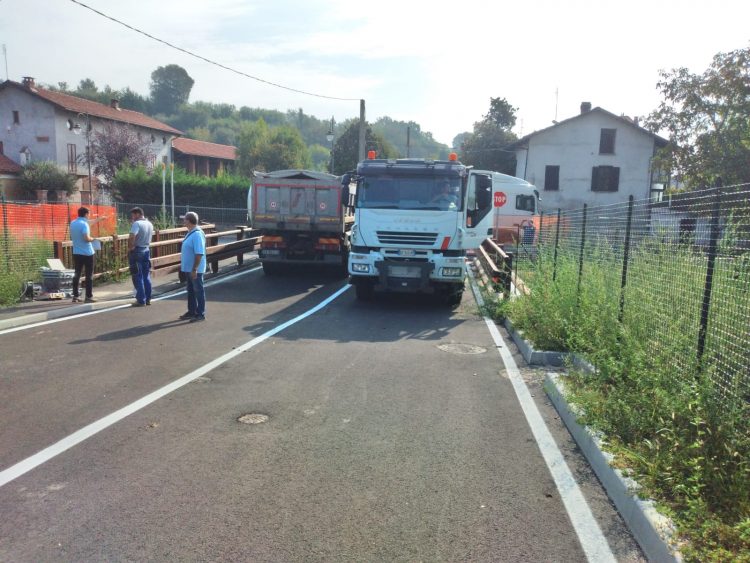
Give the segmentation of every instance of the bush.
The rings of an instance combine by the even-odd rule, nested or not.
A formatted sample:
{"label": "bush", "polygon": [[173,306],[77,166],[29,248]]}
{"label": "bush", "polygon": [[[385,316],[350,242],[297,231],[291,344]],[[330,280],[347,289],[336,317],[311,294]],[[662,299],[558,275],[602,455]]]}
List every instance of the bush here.
{"label": "bush", "polygon": [[34,190],[55,190],[64,191],[69,195],[75,191],[75,181],[74,177],[63,172],[60,169],[54,162],[48,161],[40,161],[27,164],[23,169],[20,184],[23,190],[29,195],[34,195]]}
{"label": "bush", "polygon": [[[244,208],[247,204],[247,192],[250,185],[250,180],[241,176],[224,174],[214,178],[190,174],[177,166],[174,171],[174,187],[176,203],[180,205],[191,205],[211,207],[231,207]],[[160,204],[162,200],[162,178],[160,168],[151,173],[141,166],[121,168],[117,173],[112,185],[114,192],[120,201],[138,202],[144,204]],[[170,179],[168,173],[166,190],[170,189]]]}

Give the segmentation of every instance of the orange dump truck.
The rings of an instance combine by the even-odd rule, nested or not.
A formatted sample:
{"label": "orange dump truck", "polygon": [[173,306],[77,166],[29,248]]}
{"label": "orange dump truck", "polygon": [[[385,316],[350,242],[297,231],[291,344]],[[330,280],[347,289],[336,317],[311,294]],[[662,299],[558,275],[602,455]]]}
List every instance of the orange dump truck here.
{"label": "orange dump truck", "polygon": [[340,177],[325,173],[306,170],[284,170],[272,172],[255,172],[253,183],[248,200],[252,227],[263,230],[263,239],[259,253],[264,271],[267,275],[282,273],[289,266],[311,267],[323,265],[339,270],[343,276],[346,272],[349,249],[349,232],[354,220],[353,209],[350,205],[349,188],[342,185]]}

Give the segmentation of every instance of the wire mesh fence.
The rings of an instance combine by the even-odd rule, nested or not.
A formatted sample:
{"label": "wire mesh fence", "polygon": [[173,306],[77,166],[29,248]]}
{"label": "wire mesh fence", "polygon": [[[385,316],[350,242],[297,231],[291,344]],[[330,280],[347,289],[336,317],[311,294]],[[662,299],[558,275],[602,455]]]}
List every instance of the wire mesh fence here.
{"label": "wire mesh fence", "polygon": [[[533,241],[516,240],[515,267],[520,278],[533,289],[547,287],[558,302],[562,319],[549,319],[587,333],[588,347],[599,339],[600,346],[619,346],[608,327],[621,327],[617,338],[639,339],[645,344],[649,362],[672,366],[675,377],[693,377],[702,373],[708,375],[715,386],[726,396],[750,400],[750,204],[750,185],[739,185],[678,194],[660,201],[642,200],[543,214],[538,235]],[[579,350],[594,357],[597,351],[592,348]]]}
{"label": "wire mesh fence", "polygon": [[[587,331],[587,345],[601,337],[601,345],[618,346],[618,340],[606,342],[608,327],[622,327],[617,337],[639,339],[647,345],[651,361],[668,362],[677,377],[693,377],[705,372],[722,394],[750,401],[750,196],[750,185],[739,185],[678,194],[659,201],[644,200],[549,213],[542,216],[538,236],[534,241],[517,240],[515,262],[518,274],[531,289],[550,288],[558,304],[557,312],[550,316],[549,323],[578,324],[575,330]],[[596,350],[578,350],[595,356]]]}

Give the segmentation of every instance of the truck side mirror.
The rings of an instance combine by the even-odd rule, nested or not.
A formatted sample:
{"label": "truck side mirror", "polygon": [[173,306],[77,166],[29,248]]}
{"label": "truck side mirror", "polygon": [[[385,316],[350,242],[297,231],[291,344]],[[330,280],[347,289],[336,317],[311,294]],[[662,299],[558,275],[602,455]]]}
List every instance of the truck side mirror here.
{"label": "truck side mirror", "polygon": [[347,173],[343,175],[342,180],[342,185],[347,186],[349,185],[351,181],[352,175],[351,173]]}

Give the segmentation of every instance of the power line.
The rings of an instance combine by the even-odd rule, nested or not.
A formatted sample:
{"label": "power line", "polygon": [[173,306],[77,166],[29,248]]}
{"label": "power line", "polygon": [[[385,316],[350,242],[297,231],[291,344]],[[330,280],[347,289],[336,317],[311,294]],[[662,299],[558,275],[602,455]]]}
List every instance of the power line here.
{"label": "power line", "polygon": [[151,39],[198,59],[223,69],[265,84],[297,93],[315,97],[343,101],[359,101],[359,98],[345,98],[326,95],[309,92],[293,88],[272,82],[246,73],[227,66],[175,45],[152,35],[119,20],[89,6],[77,0],[70,0],[70,1],[103,17]]}

